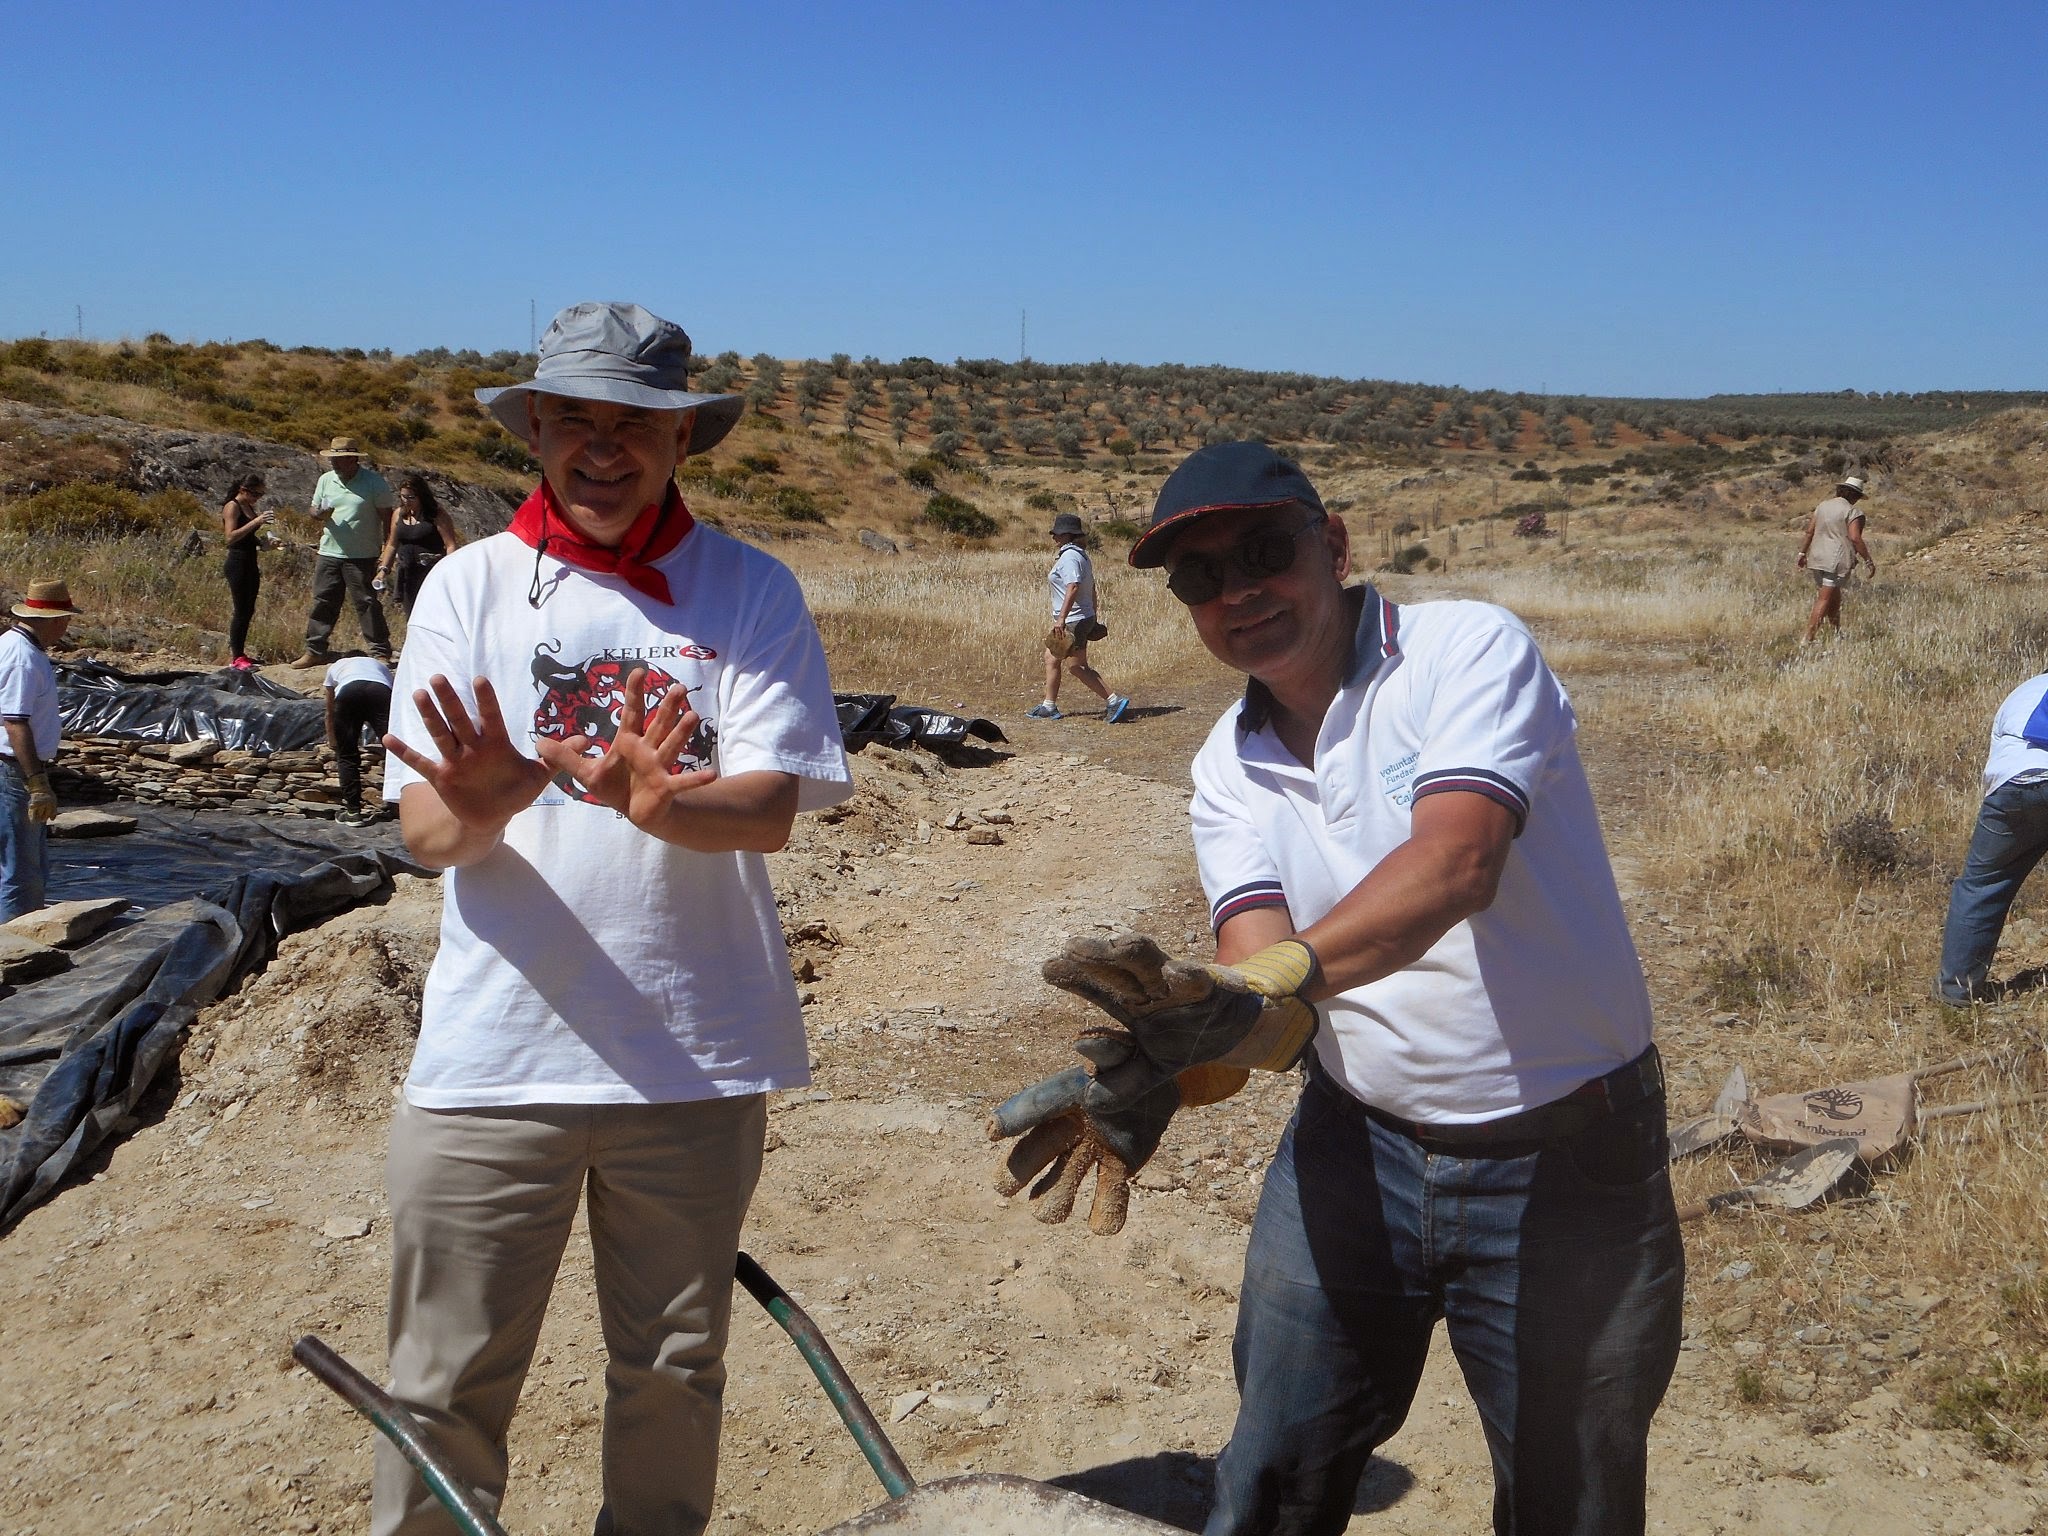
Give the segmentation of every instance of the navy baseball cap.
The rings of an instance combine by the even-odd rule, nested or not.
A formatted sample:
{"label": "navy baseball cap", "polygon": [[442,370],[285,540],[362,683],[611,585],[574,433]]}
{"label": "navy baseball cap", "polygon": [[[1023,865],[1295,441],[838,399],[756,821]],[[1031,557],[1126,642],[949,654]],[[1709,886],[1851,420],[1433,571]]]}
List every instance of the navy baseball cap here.
{"label": "navy baseball cap", "polygon": [[1259,441],[1210,445],[1191,454],[1163,483],[1148,529],[1131,548],[1128,564],[1139,569],[1162,567],[1172,528],[1211,512],[1301,503],[1321,515],[1325,510],[1316,490],[1299,466]]}

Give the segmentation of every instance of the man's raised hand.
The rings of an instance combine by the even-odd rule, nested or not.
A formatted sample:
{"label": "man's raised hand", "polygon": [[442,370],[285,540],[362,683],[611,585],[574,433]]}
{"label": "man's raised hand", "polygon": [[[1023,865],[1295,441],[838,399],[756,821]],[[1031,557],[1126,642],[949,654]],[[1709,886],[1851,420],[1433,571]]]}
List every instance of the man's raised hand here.
{"label": "man's raised hand", "polygon": [[592,799],[628,817],[636,826],[657,835],[678,797],[717,780],[717,771],[708,768],[679,772],[674,770],[701,725],[699,714],[688,706],[686,692],[679,684],[670,688],[650,716],[645,709],[646,669],[634,668],[625,679],[621,715],[612,739],[601,754],[588,755],[595,739],[583,734],[560,740],[541,738],[535,743],[545,765],[554,772],[574,779]]}
{"label": "man's raised hand", "polygon": [[482,676],[474,679],[476,710],[474,718],[448,678],[438,674],[412,696],[423,726],[440,756],[432,759],[391,733],[383,738],[384,746],[431,786],[450,815],[469,832],[497,835],[513,817],[536,799],[551,778],[548,767],[519,751],[510,738],[492,684]]}

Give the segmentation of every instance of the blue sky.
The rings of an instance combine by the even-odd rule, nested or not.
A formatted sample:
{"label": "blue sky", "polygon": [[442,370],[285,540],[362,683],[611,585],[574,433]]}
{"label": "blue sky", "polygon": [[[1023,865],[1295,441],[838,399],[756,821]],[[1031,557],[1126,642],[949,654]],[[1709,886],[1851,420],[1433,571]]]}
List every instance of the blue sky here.
{"label": "blue sky", "polygon": [[435,5],[0,3],[0,336],[71,333],[79,305],[87,336],[267,337],[282,344],[525,347],[528,315],[585,298],[634,298],[686,324],[702,351],[1016,357],[1023,309],[1035,358],[1209,363],[1557,392],[1695,394],[1721,390],[2041,387],[2048,382],[2047,8],[2037,3],[1480,6],[1183,4]]}

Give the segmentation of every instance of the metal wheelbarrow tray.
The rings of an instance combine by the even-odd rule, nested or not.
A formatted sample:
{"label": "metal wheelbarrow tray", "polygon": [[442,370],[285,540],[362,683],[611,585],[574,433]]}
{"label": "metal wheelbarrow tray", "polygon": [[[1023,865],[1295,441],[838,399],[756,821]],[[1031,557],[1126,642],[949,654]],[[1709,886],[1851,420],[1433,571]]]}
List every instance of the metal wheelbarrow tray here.
{"label": "metal wheelbarrow tray", "polygon": [[[1009,1474],[972,1474],[918,1485],[816,1324],[748,1254],[739,1254],[735,1277],[792,1338],[890,1498],[887,1502],[826,1530],[820,1536],[884,1533],[891,1536],[1142,1536],[1148,1533],[1177,1533],[1173,1527],[1034,1480]],[[404,1455],[466,1536],[508,1536],[485,1503],[449,1471],[415,1417],[315,1335],[304,1336],[293,1346],[294,1357],[385,1434]]]}

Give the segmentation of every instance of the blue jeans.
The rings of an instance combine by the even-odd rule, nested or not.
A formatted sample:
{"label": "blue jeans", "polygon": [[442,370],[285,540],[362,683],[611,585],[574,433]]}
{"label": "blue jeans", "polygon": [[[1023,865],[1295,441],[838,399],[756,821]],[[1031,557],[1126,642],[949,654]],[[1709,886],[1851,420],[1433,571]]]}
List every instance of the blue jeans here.
{"label": "blue jeans", "polygon": [[0,921],[6,921],[44,906],[48,863],[47,829],[30,822],[28,815],[29,790],[13,757],[0,757]]}
{"label": "blue jeans", "polygon": [[1962,1004],[1983,993],[1988,971],[2011,906],[2024,880],[2048,850],[2048,780],[2022,784],[2008,781],[1983,800],[1962,874],[1952,883],[1936,992],[1945,1001]]}
{"label": "blue jeans", "polygon": [[1494,1529],[1524,1536],[1640,1532],[1644,1529],[1647,1429],[1674,1369],[1681,1337],[1683,1254],[1666,1168],[1665,1108],[1661,1095],[1606,1117],[1571,1138],[1449,1153],[1431,1150],[1370,1118],[1363,1105],[1319,1073],[1312,1075],[1268,1173],[1249,1245],[1233,1354],[1242,1408],[1218,1465],[1208,1535],[1343,1532],[1371,1451],[1399,1430],[1420,1380],[1435,1322],[1440,1316],[1484,1425],[1495,1476]]}

